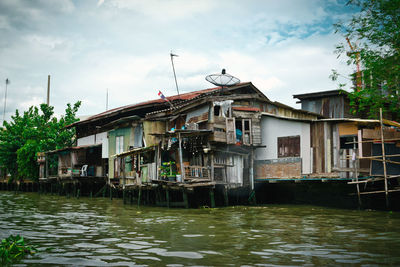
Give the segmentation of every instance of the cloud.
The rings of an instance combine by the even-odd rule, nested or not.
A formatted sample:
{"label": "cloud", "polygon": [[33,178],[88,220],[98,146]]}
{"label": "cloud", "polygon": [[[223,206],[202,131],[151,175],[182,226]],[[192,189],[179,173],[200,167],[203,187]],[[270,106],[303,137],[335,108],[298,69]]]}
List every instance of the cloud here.
{"label": "cloud", "polygon": [[[45,100],[47,75],[51,73],[51,104],[55,106],[56,113],[62,114],[66,104],[80,100],[84,101],[78,114],[95,114],[105,110],[106,89],[109,88],[109,108],[121,106],[156,98],[159,89],[166,95],[177,94],[169,54],[171,50],[178,55],[174,60],[180,93],[214,86],[204,80],[206,75],[220,72],[222,68],[243,81],[251,81],[270,98],[294,106],[292,94],[324,90],[335,89],[336,85],[328,79],[331,69],[337,69],[344,74],[349,73],[348,68],[333,55],[334,45],[340,41],[338,36],[333,35],[331,26],[337,17],[347,17],[340,3],[319,0],[271,1],[190,1],[173,0],[169,1],[124,1],[120,0],[66,1],[39,0],[35,1],[3,0],[0,5],[0,79],[10,78],[13,83],[7,106],[12,110]],[[5,91],[0,82],[0,94]]]}
{"label": "cloud", "polygon": [[167,1],[159,0],[146,0],[148,1],[134,0],[129,1],[121,0],[111,0],[106,2],[110,6],[135,12],[148,16],[152,19],[159,21],[177,20],[186,18],[212,10],[216,5],[215,1],[210,0],[194,1],[171,0]]}

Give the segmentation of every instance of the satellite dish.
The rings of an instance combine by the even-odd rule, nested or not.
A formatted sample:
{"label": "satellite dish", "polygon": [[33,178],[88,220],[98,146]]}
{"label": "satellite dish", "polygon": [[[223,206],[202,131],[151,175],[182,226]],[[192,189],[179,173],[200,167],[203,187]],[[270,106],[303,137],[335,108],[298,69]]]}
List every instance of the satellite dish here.
{"label": "satellite dish", "polygon": [[237,78],[231,75],[226,73],[225,69],[222,69],[222,70],[221,74],[213,74],[206,76],[205,80],[206,79],[209,82],[215,85],[223,87],[226,86],[232,86],[237,84],[241,81]]}

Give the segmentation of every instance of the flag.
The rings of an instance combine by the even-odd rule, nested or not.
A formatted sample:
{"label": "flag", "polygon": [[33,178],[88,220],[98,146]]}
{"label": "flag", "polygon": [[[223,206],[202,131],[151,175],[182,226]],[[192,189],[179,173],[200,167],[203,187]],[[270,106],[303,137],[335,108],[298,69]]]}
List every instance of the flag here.
{"label": "flag", "polygon": [[165,97],[161,91],[159,91],[158,96],[160,96],[162,99],[167,101],[166,97]]}

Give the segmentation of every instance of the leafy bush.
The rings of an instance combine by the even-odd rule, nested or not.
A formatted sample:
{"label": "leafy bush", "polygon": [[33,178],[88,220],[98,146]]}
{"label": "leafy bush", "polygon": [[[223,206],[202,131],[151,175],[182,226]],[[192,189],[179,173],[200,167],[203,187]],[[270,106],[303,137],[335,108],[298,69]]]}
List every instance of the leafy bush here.
{"label": "leafy bush", "polygon": [[27,255],[32,255],[36,252],[36,248],[26,245],[23,237],[22,237],[18,235],[15,236],[11,235],[7,238],[2,240],[0,246],[0,264],[3,265],[14,263],[20,260]]}

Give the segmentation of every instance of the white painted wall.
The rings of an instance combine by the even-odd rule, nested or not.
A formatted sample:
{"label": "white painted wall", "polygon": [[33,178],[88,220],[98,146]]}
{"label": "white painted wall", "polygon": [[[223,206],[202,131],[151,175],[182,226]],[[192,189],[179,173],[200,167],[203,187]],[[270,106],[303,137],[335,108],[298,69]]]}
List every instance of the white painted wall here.
{"label": "white painted wall", "polygon": [[92,135],[77,139],[77,146],[92,145],[98,144],[102,144],[102,158],[108,158],[108,141],[107,132],[103,132],[101,133],[97,133],[96,135]]}
{"label": "white painted wall", "polygon": [[87,136],[82,138],[78,138],[77,141],[77,146],[80,146],[91,145],[95,144],[95,135],[89,135],[91,136]]}
{"label": "white painted wall", "polygon": [[310,135],[310,123],[298,121],[291,120],[287,120],[263,115],[261,119],[261,131],[262,145],[267,147],[259,148],[256,151],[256,159],[261,160],[278,159],[277,142],[277,137],[293,136],[300,135],[300,156],[302,159],[302,174],[307,174],[311,173],[311,158]]}

